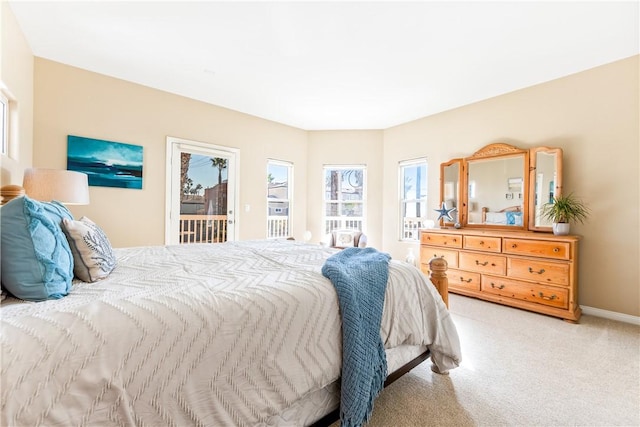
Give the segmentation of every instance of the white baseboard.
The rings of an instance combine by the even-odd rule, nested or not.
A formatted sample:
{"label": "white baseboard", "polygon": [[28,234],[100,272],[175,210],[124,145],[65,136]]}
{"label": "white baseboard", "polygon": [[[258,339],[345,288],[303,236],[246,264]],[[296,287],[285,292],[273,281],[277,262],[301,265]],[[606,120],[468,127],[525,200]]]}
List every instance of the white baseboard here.
{"label": "white baseboard", "polygon": [[583,314],[592,315],[598,317],[619,321],[636,325],[640,326],[640,317],[601,309],[585,306],[581,306],[582,312]]}

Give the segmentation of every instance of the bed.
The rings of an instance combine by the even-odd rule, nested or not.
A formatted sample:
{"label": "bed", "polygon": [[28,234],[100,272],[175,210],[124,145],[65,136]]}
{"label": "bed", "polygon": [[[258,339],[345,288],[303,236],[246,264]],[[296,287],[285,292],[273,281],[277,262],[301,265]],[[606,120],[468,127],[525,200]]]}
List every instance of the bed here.
{"label": "bed", "polygon": [[[117,265],[107,277],[92,283],[74,280],[70,293],[64,298],[32,303],[8,296],[1,304],[2,398],[0,412],[0,425],[60,426],[73,425],[235,425],[307,425],[331,421],[339,404],[341,357],[341,322],[335,288],[320,272],[323,263],[338,250],[282,239],[114,249]],[[419,270],[406,263],[391,260],[381,330],[391,378],[430,356],[436,369],[444,372],[460,364],[460,350],[456,329],[440,295]]]}

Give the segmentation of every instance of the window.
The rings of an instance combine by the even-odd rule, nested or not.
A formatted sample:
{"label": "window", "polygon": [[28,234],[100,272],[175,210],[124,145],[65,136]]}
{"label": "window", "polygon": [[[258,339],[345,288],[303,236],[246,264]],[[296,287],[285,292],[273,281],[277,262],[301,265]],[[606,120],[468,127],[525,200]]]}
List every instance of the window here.
{"label": "window", "polygon": [[268,208],[267,221],[267,238],[281,238],[291,236],[291,207],[292,175],[293,165],[288,162],[273,160],[269,160],[267,167],[267,204]]}
{"label": "window", "polygon": [[8,155],[9,133],[9,101],[4,93],[0,92],[0,127],[1,149],[1,155]]}
{"label": "window", "polygon": [[415,160],[400,162],[399,166],[400,186],[400,216],[401,220],[400,231],[400,240],[419,240],[419,229],[423,227],[426,220],[427,208],[427,164],[426,159],[419,159]]}
{"label": "window", "polygon": [[324,166],[324,221],[325,235],[336,229],[349,229],[361,231],[365,231],[365,194],[366,170],[365,166]]}

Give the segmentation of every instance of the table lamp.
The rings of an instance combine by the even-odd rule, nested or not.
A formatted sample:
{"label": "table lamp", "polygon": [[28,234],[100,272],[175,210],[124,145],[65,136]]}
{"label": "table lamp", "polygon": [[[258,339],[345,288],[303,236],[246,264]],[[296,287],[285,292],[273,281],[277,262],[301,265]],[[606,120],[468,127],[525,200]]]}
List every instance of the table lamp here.
{"label": "table lamp", "polygon": [[27,168],[24,173],[23,186],[28,197],[36,200],[49,202],[55,200],[66,205],[84,205],[89,204],[88,176],[84,173],[74,171],[66,170],[35,168]]}

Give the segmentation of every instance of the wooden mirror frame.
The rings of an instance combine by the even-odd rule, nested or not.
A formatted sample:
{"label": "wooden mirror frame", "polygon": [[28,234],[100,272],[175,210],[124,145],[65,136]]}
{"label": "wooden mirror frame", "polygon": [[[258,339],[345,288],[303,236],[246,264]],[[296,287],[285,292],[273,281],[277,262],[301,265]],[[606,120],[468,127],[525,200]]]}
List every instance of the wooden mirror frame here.
{"label": "wooden mirror frame", "polygon": [[[562,195],[562,148],[544,146],[527,149],[522,149],[505,143],[493,143],[482,148],[469,157],[453,159],[440,165],[440,206],[445,200],[445,171],[448,166],[458,165],[458,177],[459,187],[456,195],[457,199],[458,219],[461,227],[496,229],[519,231],[526,230],[548,232],[552,232],[552,226],[536,225],[536,182],[538,170],[538,153],[542,153],[555,155],[555,165],[554,188],[553,197]],[[480,160],[507,158],[516,156],[523,156],[522,187],[522,226],[485,224],[486,223],[469,223],[469,162]],[[454,223],[440,220],[440,226],[445,227],[453,226]],[[540,203],[539,207],[544,203]]]}
{"label": "wooden mirror frame", "polygon": [[[445,168],[452,165],[459,164],[459,187],[457,196],[458,200],[457,206],[459,222],[462,227],[496,229],[519,231],[529,230],[533,231],[552,232],[552,226],[536,226],[536,201],[537,153],[544,153],[556,155],[555,163],[554,196],[556,197],[562,194],[562,148],[541,146],[528,149],[523,149],[504,143],[493,143],[482,148],[469,157],[453,159],[440,165],[440,206],[445,200]],[[523,222],[522,226],[485,224],[486,223],[469,223],[469,162],[480,160],[487,160],[514,157],[523,156],[522,187],[522,202]],[[455,225],[453,223],[441,220],[441,226],[446,227]]]}
{"label": "wooden mirror frame", "polygon": [[[529,230],[536,231],[552,232],[552,225],[537,225],[536,217],[539,212],[541,207],[546,203],[551,200],[551,197],[559,197],[562,193],[562,158],[563,152],[561,148],[557,148],[543,146],[530,148],[530,179],[529,198],[530,202],[529,207]],[[548,194],[549,200],[541,201],[538,205],[536,194],[538,167],[538,152],[555,156],[554,170],[555,174],[553,179],[554,187],[553,194]]]}

